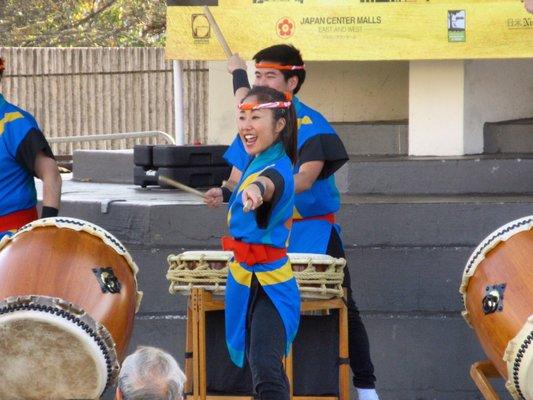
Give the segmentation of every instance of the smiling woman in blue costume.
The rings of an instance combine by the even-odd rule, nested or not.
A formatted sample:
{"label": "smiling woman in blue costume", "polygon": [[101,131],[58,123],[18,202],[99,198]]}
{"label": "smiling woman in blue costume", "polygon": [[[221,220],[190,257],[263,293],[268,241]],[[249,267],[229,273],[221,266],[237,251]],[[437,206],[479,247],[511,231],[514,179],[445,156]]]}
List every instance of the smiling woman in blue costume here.
{"label": "smiling woman in blue costume", "polygon": [[[326,119],[318,112],[305,104],[294,95],[292,100],[296,113],[298,124],[298,161],[294,167],[295,195],[294,223],[291,233],[288,251],[296,253],[315,253],[346,258],[340,233],[340,227],[336,222],[335,214],[340,208],[340,196],[335,183],[334,173],[349,159],[342,142]],[[306,76],[305,66],[299,50],[290,45],[280,44],[263,49],[253,57],[256,63],[254,86],[267,86],[280,91],[296,95],[304,83]],[[348,323],[350,366],[353,372],[353,383],[356,388],[359,400],[380,400],[375,388],[374,368],[371,360],[368,336],[353,297],[349,267],[345,269],[345,275],[343,285],[347,291]],[[208,206],[215,207],[219,205],[229,197],[227,192],[234,188],[234,183],[240,180],[241,173],[249,161],[249,156],[244,149],[242,141],[236,138],[224,156],[233,167],[227,183],[221,188],[213,188],[206,193]],[[228,70],[233,76],[234,95],[237,101],[247,94],[250,87],[246,70],[246,63],[235,53],[228,61]]]}
{"label": "smiling woman in blue costume", "polygon": [[239,106],[237,123],[240,138],[247,153],[252,156],[229,200],[229,206],[227,219],[231,238],[223,237],[223,248],[234,252],[235,258],[230,267],[226,293],[226,342],[232,361],[242,368],[246,356],[251,369],[254,392],[263,400],[289,400],[289,385],[283,367],[283,358],[288,352],[297,332],[299,322],[300,304],[299,292],[287,254],[287,245],[292,222],[292,215],[294,204],[294,183],[292,171],[296,152],[296,119],[293,105],[278,91],[265,87],[257,87],[250,92]]}
{"label": "smiling woman in blue costume", "polygon": [[[37,198],[34,177],[40,178],[43,182],[43,204],[41,217],[50,217],[57,216],[60,203],[61,185],[61,179],[54,156],[50,147],[33,116],[20,108],[6,101],[0,93],[0,239],[4,236],[11,234],[24,225],[38,218],[36,206]],[[0,81],[5,68],[4,60],[0,57]]]}

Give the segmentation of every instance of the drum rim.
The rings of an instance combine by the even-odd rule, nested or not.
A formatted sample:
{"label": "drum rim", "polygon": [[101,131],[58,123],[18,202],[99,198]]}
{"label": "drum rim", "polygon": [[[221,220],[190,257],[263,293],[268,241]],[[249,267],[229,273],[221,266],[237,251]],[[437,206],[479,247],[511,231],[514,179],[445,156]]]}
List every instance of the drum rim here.
{"label": "drum rim", "polygon": [[85,220],[75,218],[58,216],[58,217],[43,218],[31,222],[25,225],[18,230],[11,236],[4,236],[0,242],[0,251],[10,242],[22,234],[37,228],[52,226],[59,228],[65,228],[77,231],[83,231],[102,240],[107,245],[111,247],[120,255],[125,259],[132,272],[134,280],[136,295],[136,303],[135,314],[139,310],[143,292],[138,290],[138,282],[137,277],[139,268],[124,245],[113,235],[103,228],[97,225]]}
{"label": "drum rim", "polygon": [[[209,261],[230,261],[233,257],[233,252],[220,250],[191,250],[176,254],[170,254],[168,257],[168,261],[197,261],[201,259]],[[345,266],[347,261],[343,258],[336,258],[326,254],[310,253],[287,253],[290,262],[303,261],[307,262],[312,261],[316,264],[323,265],[329,265],[333,263],[340,266]]]}
{"label": "drum rim", "polygon": [[461,293],[464,307],[463,316],[468,321],[468,312],[465,307],[467,303],[466,298],[467,290],[470,278],[473,276],[477,268],[485,258],[486,254],[502,241],[506,241],[513,236],[521,232],[533,229],[533,215],[523,217],[519,218],[499,227],[484,238],[471,254],[467,262],[463,271],[462,279],[459,291]]}
{"label": "drum rim", "polygon": [[515,337],[510,340],[504,354],[504,360],[507,364],[508,380],[506,383],[506,387],[513,397],[520,400],[525,399],[525,397],[522,390],[521,373],[524,369],[524,363],[530,368],[533,368],[533,314],[527,320],[524,325]]}
{"label": "drum rim", "polygon": [[337,258],[326,254],[310,253],[287,253],[288,257],[291,264],[306,260],[307,263],[311,262],[315,265],[329,265],[334,264],[343,268],[346,266],[346,259],[342,258]]}
{"label": "drum rim", "polygon": [[118,361],[115,345],[111,335],[105,326],[99,324],[87,313],[80,307],[59,298],[39,295],[29,295],[27,296],[12,296],[0,301],[0,315],[21,311],[36,311],[45,313],[49,313],[70,323],[76,325],[87,333],[94,341],[101,351],[106,362],[107,374],[107,380],[105,388],[112,386],[116,383],[120,367]]}
{"label": "drum rim", "polygon": [[176,255],[171,253],[168,257],[168,261],[197,261],[201,260],[212,261],[230,261],[233,257],[233,252],[229,251],[205,250],[191,250]]}

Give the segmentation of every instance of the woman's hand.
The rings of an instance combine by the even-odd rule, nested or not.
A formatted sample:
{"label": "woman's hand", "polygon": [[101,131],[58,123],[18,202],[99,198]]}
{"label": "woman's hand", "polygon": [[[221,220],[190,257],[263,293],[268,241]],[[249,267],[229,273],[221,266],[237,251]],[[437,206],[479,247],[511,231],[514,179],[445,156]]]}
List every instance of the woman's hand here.
{"label": "woman's hand", "polygon": [[263,204],[263,199],[260,190],[258,186],[254,184],[250,184],[246,189],[244,189],[242,193],[243,211],[247,212],[255,210]]}
{"label": "woman's hand", "polygon": [[217,188],[213,188],[209,190],[205,193],[204,202],[209,208],[216,208],[221,206],[223,202],[223,198],[222,189],[218,187]]}
{"label": "woman's hand", "polygon": [[232,74],[235,70],[240,69],[247,70],[247,66],[245,61],[240,57],[238,53],[234,53],[228,60],[227,69],[230,74]]}

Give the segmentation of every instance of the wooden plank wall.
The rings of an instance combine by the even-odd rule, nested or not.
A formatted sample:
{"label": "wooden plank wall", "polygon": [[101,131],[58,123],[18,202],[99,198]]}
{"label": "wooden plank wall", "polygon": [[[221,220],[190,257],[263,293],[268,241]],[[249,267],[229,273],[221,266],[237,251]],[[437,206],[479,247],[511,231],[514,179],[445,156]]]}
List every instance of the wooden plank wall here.
{"label": "wooden plank wall", "polygon": [[[6,70],[0,86],[0,91],[7,100],[25,109],[33,114],[47,137],[57,137],[159,130],[175,136],[173,74],[172,61],[165,61],[163,48],[0,48],[0,56],[6,60]],[[183,74],[185,143],[205,143],[207,138],[208,82],[208,71],[206,62],[184,61],[181,65]],[[134,145],[134,140],[115,140],[108,142],[94,142],[74,144],[55,144],[54,151],[58,154],[72,154],[74,149],[127,149]],[[154,140],[136,140],[137,143],[154,143]]]}

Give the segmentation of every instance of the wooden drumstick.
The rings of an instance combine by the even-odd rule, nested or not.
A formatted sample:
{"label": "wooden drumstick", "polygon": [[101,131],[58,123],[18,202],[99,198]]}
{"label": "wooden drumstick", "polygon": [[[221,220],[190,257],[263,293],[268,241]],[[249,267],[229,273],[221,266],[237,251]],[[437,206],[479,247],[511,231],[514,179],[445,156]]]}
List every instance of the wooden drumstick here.
{"label": "wooden drumstick", "polygon": [[169,185],[189,193],[198,196],[202,198],[205,198],[205,193],[190,187],[184,184],[174,180],[165,176],[160,175],[158,179],[162,182]]}
{"label": "wooden drumstick", "polygon": [[232,56],[233,54],[219,27],[208,7],[209,6],[204,6],[204,14],[207,18],[214,31],[218,41],[223,49],[225,53],[228,58]]}
{"label": "wooden drumstick", "polygon": [[250,211],[251,209],[252,204],[251,199],[247,199],[243,207],[243,211],[246,213]]}

